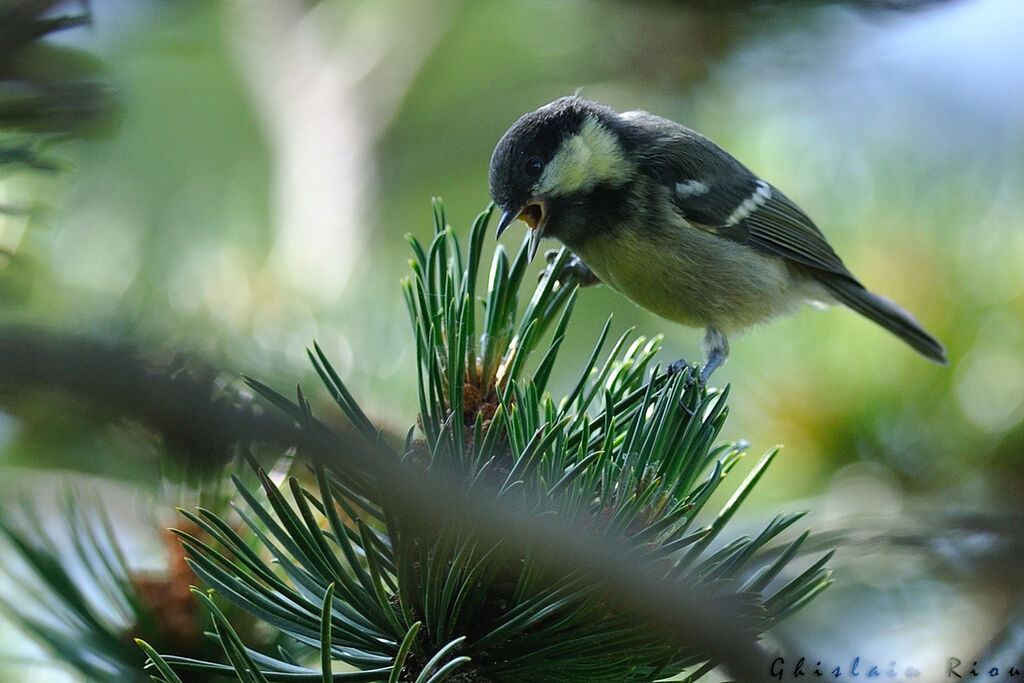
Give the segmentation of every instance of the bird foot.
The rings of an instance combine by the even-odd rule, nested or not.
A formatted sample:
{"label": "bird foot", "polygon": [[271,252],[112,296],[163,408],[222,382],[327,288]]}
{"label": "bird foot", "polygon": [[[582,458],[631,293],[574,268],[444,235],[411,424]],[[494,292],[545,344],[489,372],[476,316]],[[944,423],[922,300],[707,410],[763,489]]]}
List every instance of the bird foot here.
{"label": "bird foot", "polygon": [[[580,287],[585,287],[600,284],[600,280],[594,272],[576,255],[572,255],[557,275],[556,282],[563,283],[562,275],[572,275],[576,280]],[[552,249],[545,252],[546,268],[541,272],[540,277],[542,279],[553,271],[556,261],[561,250]]]}
{"label": "bird foot", "polygon": [[688,376],[686,380],[687,386],[691,386],[695,385],[699,388],[704,388],[706,385],[706,378],[703,373],[698,373],[697,366],[689,364],[683,357],[667,365],[666,371],[669,377],[680,373],[687,372]]}

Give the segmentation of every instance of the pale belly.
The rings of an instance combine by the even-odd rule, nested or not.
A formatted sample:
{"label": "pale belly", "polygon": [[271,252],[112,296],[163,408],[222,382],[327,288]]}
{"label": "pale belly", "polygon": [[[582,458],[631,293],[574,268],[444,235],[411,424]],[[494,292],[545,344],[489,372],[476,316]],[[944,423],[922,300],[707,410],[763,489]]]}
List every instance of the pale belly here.
{"label": "pale belly", "polygon": [[734,332],[792,310],[808,297],[815,298],[817,287],[805,280],[795,280],[781,259],[760,254],[742,246],[692,228],[687,228],[678,235],[646,237],[595,236],[575,252],[601,280],[642,307],[672,321],[695,327],[714,327],[725,333]]}

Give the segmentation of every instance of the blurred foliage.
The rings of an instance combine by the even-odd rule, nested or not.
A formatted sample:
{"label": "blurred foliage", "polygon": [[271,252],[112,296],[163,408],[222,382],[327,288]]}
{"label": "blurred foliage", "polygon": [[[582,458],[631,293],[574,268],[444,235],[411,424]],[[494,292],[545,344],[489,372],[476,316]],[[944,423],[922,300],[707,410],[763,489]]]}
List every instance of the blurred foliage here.
{"label": "blurred foliage", "polygon": [[[62,47],[44,39],[54,34],[87,25],[91,19],[86,3],[69,3],[62,0],[5,0],[0,6],[0,128],[41,133],[81,136],[108,129],[114,117],[114,103],[109,89],[104,82],[106,75],[102,63],[87,51]],[[70,5],[76,5],[80,8],[67,14],[62,11]]]}
{"label": "blurred foliage", "polygon": [[[465,225],[487,195],[486,167],[494,142],[519,114],[575,89],[620,109],[645,108],[705,132],[807,209],[860,280],[908,308],[950,348],[950,369],[924,364],[885,333],[846,311],[805,311],[735,339],[730,361],[715,378],[735,387],[725,438],[748,437],[757,449],[786,444],[752,503],[820,495],[851,515],[846,488],[855,479],[892,517],[930,507],[989,511],[1017,507],[1024,476],[1024,322],[1024,207],[1024,58],[1017,33],[1023,17],[1016,1],[740,3],[676,2],[416,2],[412,0],[207,2],[2,0],[0,12],[0,319],[141,350],[167,368],[181,353],[233,382],[243,370],[273,383],[312,378],[302,351],[315,337],[379,423],[416,411],[415,348],[408,343],[398,280],[405,267],[402,233],[429,234],[421,217],[426,197],[444,193],[453,222]],[[161,477],[159,424],[140,429],[84,400],[3,385],[0,419],[0,493],[17,488],[26,468],[58,467],[142,481]],[[666,333],[664,359],[696,356],[700,333],[668,325],[602,287],[581,293],[562,354],[587,355],[572,339],[589,339],[613,311],[612,335],[635,325],[641,334]],[[848,591],[854,604],[884,583],[877,572]],[[576,377],[552,371],[551,392],[565,393]],[[968,596],[982,625],[988,594]],[[905,547],[892,561],[910,564]]]}
{"label": "blurred foliage", "polygon": [[[166,559],[159,569],[140,569],[138,558],[129,558],[118,537],[123,521],[110,518],[103,504],[90,496],[68,493],[60,507],[63,528],[48,527],[42,519],[49,513],[38,509],[38,503],[24,503],[15,515],[11,510],[0,511],[0,535],[6,543],[9,562],[5,562],[4,583],[13,589],[0,592],[0,605],[15,623],[47,647],[55,659],[87,680],[149,681],[144,669],[147,656],[137,648],[133,638],[144,637],[155,645],[199,657],[216,657],[219,649],[202,634],[208,625],[188,589],[195,581],[176,538],[158,526],[154,515],[149,533],[166,541]],[[263,641],[265,637],[251,633],[252,621],[233,613],[241,628]],[[209,679],[192,676],[194,683]]]}

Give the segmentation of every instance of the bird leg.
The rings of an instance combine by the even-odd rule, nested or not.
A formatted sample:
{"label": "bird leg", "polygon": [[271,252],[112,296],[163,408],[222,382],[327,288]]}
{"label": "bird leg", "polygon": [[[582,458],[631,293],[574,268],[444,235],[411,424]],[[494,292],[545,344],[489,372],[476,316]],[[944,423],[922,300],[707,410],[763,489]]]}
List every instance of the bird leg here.
{"label": "bird leg", "polygon": [[[706,386],[708,380],[712,373],[725,362],[728,356],[729,346],[725,335],[715,328],[708,326],[702,345],[706,358],[704,366],[699,375],[692,375],[693,379],[701,386]],[[668,365],[667,370],[668,374],[676,374],[691,368],[690,364],[684,359],[680,359]],[[696,366],[692,366],[693,372],[696,373]]]}
{"label": "bird leg", "polygon": [[[575,276],[580,287],[586,287],[601,284],[600,280],[594,272],[577,256],[574,253],[561,271]],[[559,253],[558,249],[552,249],[545,252],[545,258],[548,264],[546,269],[541,274],[542,277],[553,268]]]}
{"label": "bird leg", "polygon": [[715,328],[708,327],[702,343],[702,347],[705,353],[706,361],[704,366],[700,374],[700,381],[705,384],[713,372],[724,363],[728,356],[729,350],[729,345],[725,335]]}

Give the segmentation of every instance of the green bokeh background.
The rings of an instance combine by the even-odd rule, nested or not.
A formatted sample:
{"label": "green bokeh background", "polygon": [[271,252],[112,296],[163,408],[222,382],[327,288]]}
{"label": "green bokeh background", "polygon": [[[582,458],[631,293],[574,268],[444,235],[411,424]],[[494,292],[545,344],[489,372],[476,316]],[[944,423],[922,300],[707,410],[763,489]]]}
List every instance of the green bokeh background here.
{"label": "green bokeh background", "polygon": [[[1024,469],[1024,54],[1019,37],[1024,15],[1015,0],[962,0],[906,12],[843,4],[615,2],[225,2],[95,2],[95,25],[59,36],[63,44],[97,54],[120,106],[118,126],[107,135],[55,146],[67,169],[58,175],[21,174],[0,178],[2,201],[35,207],[30,216],[0,215],[0,321],[33,324],[139,345],[155,357],[197,353],[237,378],[242,371],[280,388],[301,380],[324,412],[331,412],[304,356],[315,337],[377,421],[401,434],[415,421],[414,356],[398,282],[408,272],[405,233],[430,234],[430,197],[442,195],[453,227],[463,232],[488,201],[487,170],[492,145],[518,115],[574,90],[622,110],[640,107],[704,132],[806,208],[859,279],[912,311],[949,348],[950,367],[931,365],[879,328],[845,310],[803,311],[733,340],[731,359],[713,380],[733,387],[725,439],[747,438],[755,452],[786,446],[753,498],[763,512],[807,507],[813,527],[850,519],[876,530],[947,511],[1001,512],[1018,510]],[[794,641],[847,660],[858,655],[936,670],[946,656],[969,657],[1018,594],[1015,587],[959,581],[915,554],[856,549],[840,555],[839,584],[789,628]],[[0,413],[0,490],[9,492],[54,470],[87,473],[156,489],[162,452],[145,433],[93,422],[89,409],[64,398],[35,394],[13,398]],[[609,313],[615,334],[633,326],[642,335],[665,334],[663,362],[699,356],[700,332],[664,322],[603,287],[581,292],[555,391],[574,381],[573,349],[582,361]],[[502,240],[511,248],[523,235],[515,228]]]}

